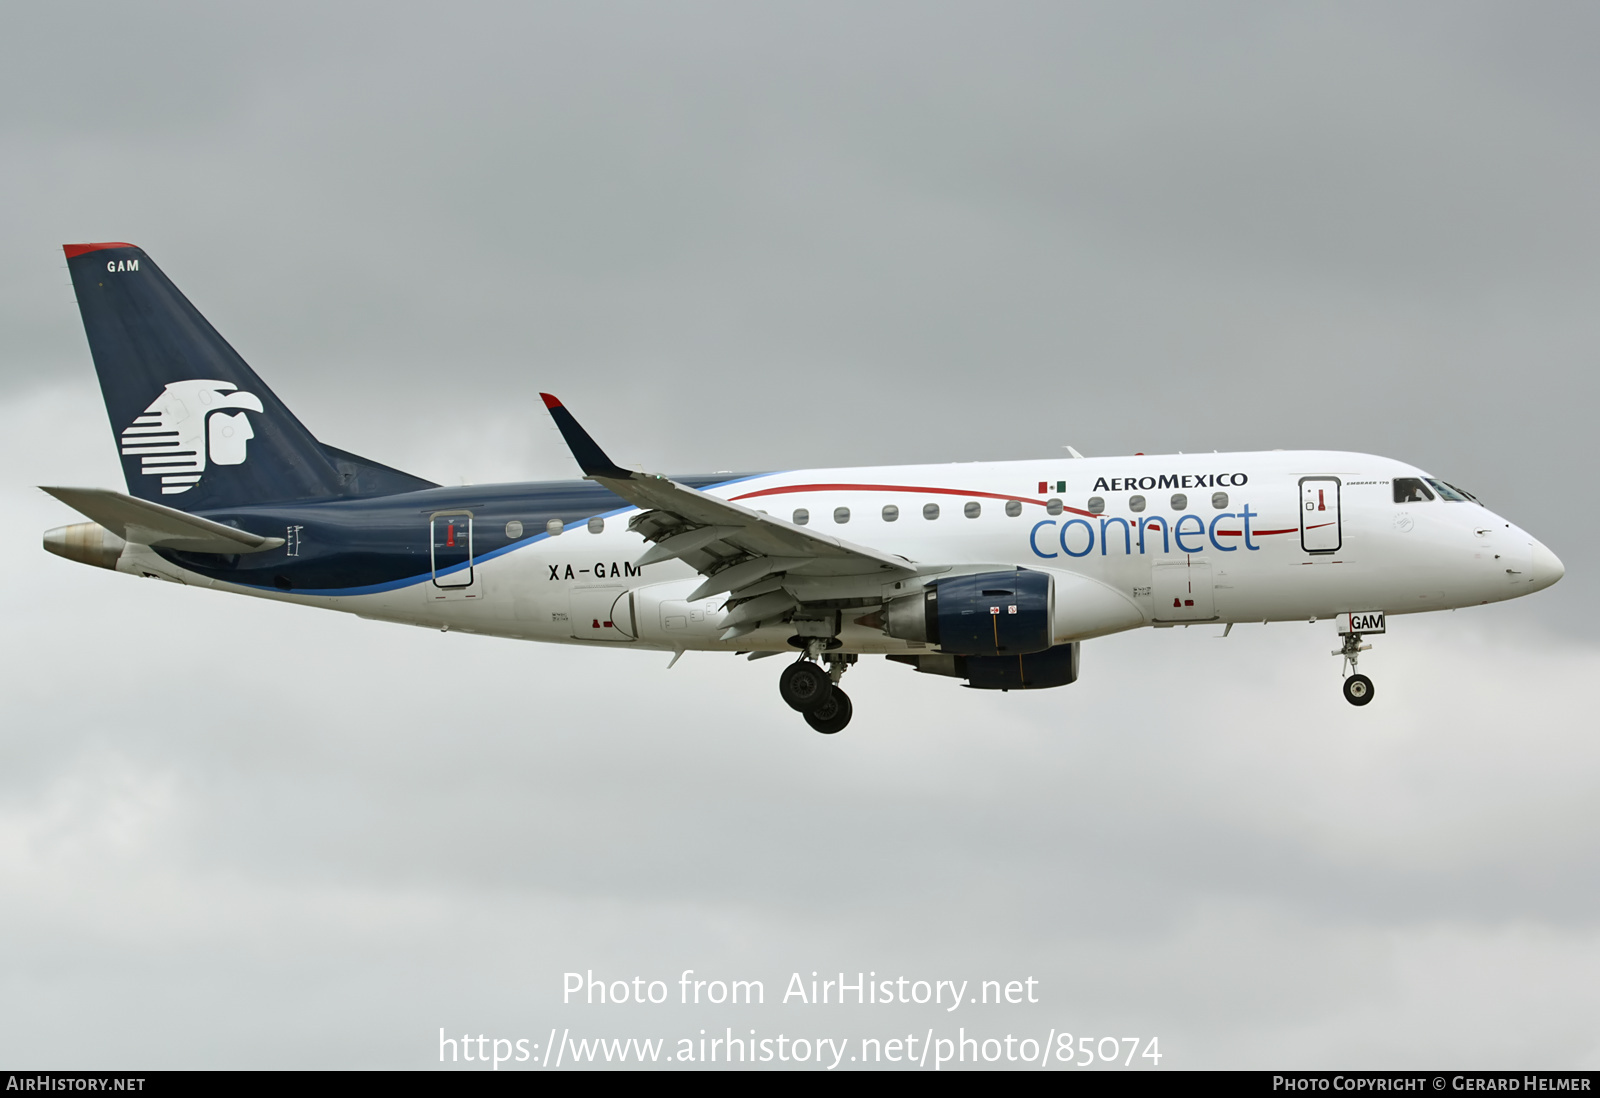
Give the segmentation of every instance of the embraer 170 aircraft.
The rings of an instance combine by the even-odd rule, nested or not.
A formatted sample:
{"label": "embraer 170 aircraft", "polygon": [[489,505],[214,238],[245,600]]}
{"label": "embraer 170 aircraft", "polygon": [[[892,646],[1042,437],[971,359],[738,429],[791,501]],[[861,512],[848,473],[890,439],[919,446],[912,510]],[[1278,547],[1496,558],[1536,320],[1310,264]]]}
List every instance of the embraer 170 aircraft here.
{"label": "embraer 170 aircraft", "polygon": [[838,733],[853,712],[839,680],[866,653],[986,690],[1042,689],[1076,681],[1080,642],[1135,627],[1337,619],[1346,699],[1363,706],[1374,697],[1371,679],[1354,671],[1365,637],[1384,632],[1388,616],[1503,601],[1552,586],[1565,570],[1546,547],[1454,486],[1400,461],[1357,453],[1318,451],[1190,454],[858,468],[671,478],[618,467],[554,396],[542,398],[583,473],[584,481],[443,487],[317,441],[139,248],[122,242],[65,246],[70,272],[129,489],[45,488],[91,520],[45,533],[50,553],[107,569],[397,622],[528,640],[648,649],[798,655],[779,676],[781,697],[820,733]]}

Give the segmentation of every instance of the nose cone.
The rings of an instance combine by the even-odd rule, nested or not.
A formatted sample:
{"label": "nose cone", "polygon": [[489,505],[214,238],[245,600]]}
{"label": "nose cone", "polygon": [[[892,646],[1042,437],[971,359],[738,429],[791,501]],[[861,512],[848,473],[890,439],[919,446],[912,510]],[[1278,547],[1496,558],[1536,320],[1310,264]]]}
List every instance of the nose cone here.
{"label": "nose cone", "polygon": [[1558,557],[1541,543],[1535,540],[1532,544],[1531,576],[1530,585],[1535,590],[1543,589],[1553,585],[1563,577],[1565,569]]}

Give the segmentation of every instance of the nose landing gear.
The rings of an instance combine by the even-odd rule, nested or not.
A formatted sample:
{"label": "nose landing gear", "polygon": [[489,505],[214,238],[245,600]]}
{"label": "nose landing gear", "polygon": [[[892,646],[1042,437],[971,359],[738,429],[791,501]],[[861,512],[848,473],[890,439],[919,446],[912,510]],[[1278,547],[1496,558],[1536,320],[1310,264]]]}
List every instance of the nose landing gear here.
{"label": "nose landing gear", "polygon": [[[779,684],[780,693],[786,704],[803,715],[808,724],[819,733],[830,735],[837,733],[847,726],[853,714],[853,706],[848,696],[837,686],[843,674],[858,658],[855,654],[823,653],[808,649],[807,653],[781,673]],[[826,669],[813,662],[818,655],[828,664]]]}
{"label": "nose landing gear", "polygon": [[1364,706],[1372,700],[1375,690],[1372,680],[1363,674],[1355,673],[1360,652],[1371,649],[1371,644],[1361,645],[1363,633],[1344,633],[1342,647],[1331,654],[1343,657],[1344,667],[1348,672],[1343,685],[1343,694],[1349,703],[1356,706]]}

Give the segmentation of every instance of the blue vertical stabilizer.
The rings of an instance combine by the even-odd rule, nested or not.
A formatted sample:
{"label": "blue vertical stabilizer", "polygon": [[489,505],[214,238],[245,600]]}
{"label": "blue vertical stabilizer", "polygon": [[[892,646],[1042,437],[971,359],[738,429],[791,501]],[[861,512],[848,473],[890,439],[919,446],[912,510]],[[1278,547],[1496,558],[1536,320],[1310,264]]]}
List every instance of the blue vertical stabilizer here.
{"label": "blue vertical stabilizer", "polygon": [[260,503],[382,495],[434,487],[432,483],[320,444],[140,248],[123,243],[65,245],[65,252],[130,495],[187,511]]}

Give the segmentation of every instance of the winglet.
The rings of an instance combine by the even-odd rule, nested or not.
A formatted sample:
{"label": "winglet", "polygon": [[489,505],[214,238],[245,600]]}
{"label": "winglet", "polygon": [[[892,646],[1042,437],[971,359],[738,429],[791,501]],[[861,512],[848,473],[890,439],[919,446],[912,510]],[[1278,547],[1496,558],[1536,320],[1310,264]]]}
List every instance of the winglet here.
{"label": "winglet", "polygon": [[541,398],[585,476],[591,478],[630,479],[633,474],[612,462],[557,398],[547,393],[540,393]]}

